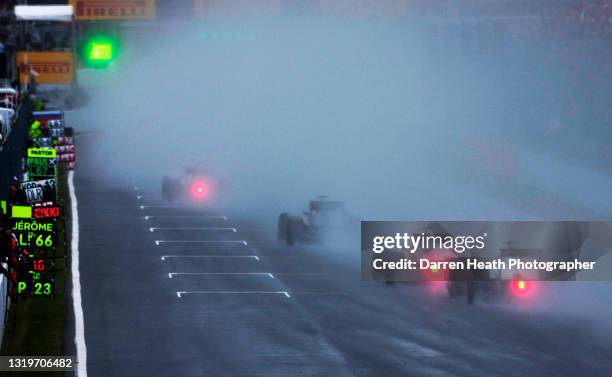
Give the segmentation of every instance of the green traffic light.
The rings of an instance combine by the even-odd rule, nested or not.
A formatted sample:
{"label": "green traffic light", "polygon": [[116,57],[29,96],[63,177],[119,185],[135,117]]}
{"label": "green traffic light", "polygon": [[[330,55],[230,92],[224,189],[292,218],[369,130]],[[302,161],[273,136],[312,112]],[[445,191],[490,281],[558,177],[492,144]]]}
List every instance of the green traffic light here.
{"label": "green traffic light", "polygon": [[97,35],[88,38],[85,42],[84,47],[82,51],[82,55],[84,63],[89,66],[102,68],[107,66],[111,63],[116,60],[118,53],[118,49],[116,41],[111,37],[104,35]]}
{"label": "green traffic light", "polygon": [[113,60],[113,44],[104,42],[101,43],[95,42],[91,44],[88,54],[88,58],[90,61],[94,61],[109,62]]}

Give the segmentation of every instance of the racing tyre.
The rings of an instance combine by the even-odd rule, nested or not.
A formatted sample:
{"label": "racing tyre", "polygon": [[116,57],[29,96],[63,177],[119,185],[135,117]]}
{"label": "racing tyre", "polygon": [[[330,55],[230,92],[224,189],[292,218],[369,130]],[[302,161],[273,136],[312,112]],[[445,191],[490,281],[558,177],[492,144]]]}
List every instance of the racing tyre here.
{"label": "racing tyre", "polygon": [[279,216],[278,223],[278,232],[277,236],[279,241],[283,243],[287,242],[288,235],[289,221],[289,216],[287,213],[283,213]]}
{"label": "racing tyre", "polygon": [[286,244],[290,246],[294,245],[299,238],[299,233],[300,229],[299,228],[301,220],[301,218],[297,217],[289,217],[288,222],[286,237]]}
{"label": "racing tyre", "polygon": [[288,246],[294,245],[298,241],[304,241],[306,238],[306,225],[304,222],[303,218],[299,216],[289,217],[288,228],[286,242]]}
{"label": "racing tyre", "polygon": [[285,241],[288,246],[293,246],[295,243],[295,231],[293,223],[294,223],[294,219],[289,217],[287,225],[287,229]]}
{"label": "racing tyre", "polygon": [[173,179],[168,177],[164,177],[162,184],[162,188],[161,192],[163,201],[170,203],[174,202],[176,200],[177,192],[177,187],[178,183],[176,179]]}

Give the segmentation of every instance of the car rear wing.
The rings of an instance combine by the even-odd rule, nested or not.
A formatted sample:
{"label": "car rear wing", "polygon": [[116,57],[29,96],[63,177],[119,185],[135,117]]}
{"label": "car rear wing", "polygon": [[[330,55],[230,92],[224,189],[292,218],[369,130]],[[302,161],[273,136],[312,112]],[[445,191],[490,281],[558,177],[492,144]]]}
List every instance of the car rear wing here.
{"label": "car rear wing", "polygon": [[344,211],[344,203],[340,201],[329,201],[325,200],[321,201],[310,201],[309,206],[310,211],[318,211],[316,212],[325,211]]}
{"label": "car rear wing", "polygon": [[523,257],[537,257],[542,255],[542,249],[516,248],[504,248],[500,250],[500,257],[514,257],[518,258]]}

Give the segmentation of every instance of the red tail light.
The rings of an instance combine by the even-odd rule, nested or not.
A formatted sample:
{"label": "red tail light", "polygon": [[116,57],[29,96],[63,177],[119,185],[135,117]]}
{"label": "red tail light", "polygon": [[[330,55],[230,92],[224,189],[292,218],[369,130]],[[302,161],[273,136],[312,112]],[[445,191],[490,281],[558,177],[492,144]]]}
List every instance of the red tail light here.
{"label": "red tail light", "polygon": [[526,298],[532,296],[534,292],[535,288],[535,282],[531,281],[528,281],[520,279],[513,279],[510,283],[510,290],[512,294],[516,297],[522,298]]}
{"label": "red tail light", "polygon": [[196,182],[192,184],[191,191],[192,196],[197,199],[203,199],[207,197],[209,193],[209,189],[205,182]]}

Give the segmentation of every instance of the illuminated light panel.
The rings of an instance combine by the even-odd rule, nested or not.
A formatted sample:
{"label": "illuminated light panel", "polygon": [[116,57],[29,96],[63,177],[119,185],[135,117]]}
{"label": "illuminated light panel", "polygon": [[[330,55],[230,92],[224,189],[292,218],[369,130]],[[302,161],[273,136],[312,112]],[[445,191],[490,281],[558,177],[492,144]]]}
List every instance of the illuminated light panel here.
{"label": "illuminated light panel", "polygon": [[209,189],[205,182],[196,182],[192,184],[191,191],[193,197],[197,199],[203,199],[207,197],[209,193]]}
{"label": "illuminated light panel", "polygon": [[519,279],[515,279],[510,282],[510,290],[513,296],[518,298],[525,299],[534,296],[536,287],[533,281],[527,281]]}
{"label": "illuminated light panel", "polygon": [[108,42],[92,42],[89,49],[88,54],[88,60],[95,62],[109,62],[113,59],[114,55],[114,48],[112,43]]}
{"label": "illuminated light panel", "polygon": [[[114,37],[109,35],[99,34],[97,35],[89,36],[85,41],[85,42],[82,46],[80,53],[82,59],[85,65],[96,68],[105,68],[115,61],[116,61],[119,55],[119,49],[118,40]],[[139,191],[136,187],[134,191]]]}
{"label": "illuminated light panel", "polygon": [[32,207],[30,206],[12,206],[11,209],[12,211],[11,216],[14,218],[19,218],[28,219],[32,218]]}

